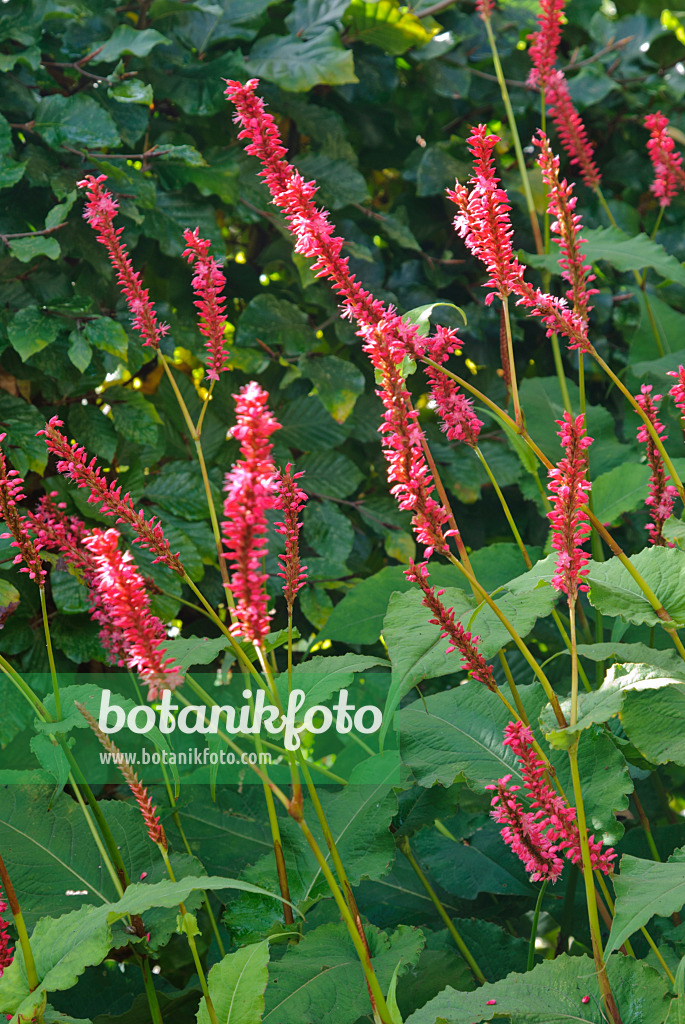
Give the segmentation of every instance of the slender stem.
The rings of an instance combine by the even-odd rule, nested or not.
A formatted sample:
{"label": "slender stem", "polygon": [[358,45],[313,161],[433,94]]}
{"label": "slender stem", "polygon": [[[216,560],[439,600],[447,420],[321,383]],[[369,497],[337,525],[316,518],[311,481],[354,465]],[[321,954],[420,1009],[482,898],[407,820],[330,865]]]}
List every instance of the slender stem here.
{"label": "slender stem", "polygon": [[576,632],[575,611],[575,598],[569,597],[568,601],[569,619],[569,625],[571,649],[571,701],[570,722],[571,726],[575,726],[577,722],[578,696],[578,662]]}
{"label": "slender stem", "polygon": [[539,919],[543,900],[549,880],[545,879],[540,889],[536,903],[531,928],[531,932],[529,944],[527,966],[527,971],[531,971],[534,967],[535,949]]}
{"label": "slender stem", "polygon": [[447,928],[461,954],[468,965],[476,981],[481,985],[487,982],[482,971],[459,933],[425,874],[412,853],[408,837],[403,835],[398,844],[399,848],[406,857]]}
{"label": "slender stem", "polygon": [[102,860],[103,864],[107,869],[116,891],[119,897],[122,897],[124,892],[124,886],[105,849],[97,829],[93,821],[88,808],[81,794],[80,789],[74,777],[70,772],[69,780],[73,790]]}
{"label": "slender stem", "polygon": [[510,527],[515,540],[520,550],[527,568],[528,569],[532,568],[532,562],[517,527],[511,511],[498,483],[479,447],[477,445],[474,449],[497,495]]}
{"label": "slender stem", "polygon": [[[661,223],[662,218],[665,211],[665,206],[660,206],[658,215],[653,229],[650,236],[652,242],[655,238]],[[646,277],[648,268],[645,268],[642,280],[643,284]]]}
{"label": "slender stem", "polygon": [[13,918],[22,950],[27,980],[30,991],[34,991],[39,985],[39,981],[27,931],[19,903],[4,862],[0,855],[0,878]]}
{"label": "slender stem", "polygon": [[163,1019],[154,985],[152,973],[150,969],[148,957],[141,957],[141,961],[140,965],[145,989],[151,1014],[152,1024],[163,1024]]}
{"label": "slender stem", "polygon": [[572,405],[565,376],[559,342],[557,334],[553,333],[550,338],[554,362],[561,393],[563,405],[566,411],[572,414]]}
{"label": "slender stem", "polygon": [[653,858],[656,862],[661,862],[662,859],[656,846],[649,821],[636,791],[634,789],[632,796],[643,830]]}
{"label": "slender stem", "polygon": [[494,35],[489,17],[487,15],[484,19],[487,34],[492,54],[494,68],[505,108],[522,182],[523,189],[529,214],[537,252],[541,254],[544,250],[531,189],[516,122],[501,64]]}
{"label": "slender stem", "polygon": [[518,712],[518,716],[525,725],[529,725],[529,721],[521,700],[517,687],[507,661],[505,653],[501,648],[498,656],[504,672],[507,682]]}
{"label": "slender stem", "polygon": [[523,423],[519,401],[517,379],[514,358],[513,343],[511,325],[508,305],[508,301],[506,298],[502,300],[502,307],[504,318],[510,375],[515,422],[519,425]]}
{"label": "slender stem", "polygon": [[61,720],[62,714],[59,687],[51,639],[44,586],[40,585],[39,589],[42,615],[45,639],[54,695],[57,720]]}
{"label": "slender stem", "polygon": [[[565,630],[561,617],[556,608],[552,608],[552,616],[557,626],[563,641],[569,652],[572,650],[571,641]],[[577,669],[586,691],[592,692],[592,687],[580,660],[577,660]]]}

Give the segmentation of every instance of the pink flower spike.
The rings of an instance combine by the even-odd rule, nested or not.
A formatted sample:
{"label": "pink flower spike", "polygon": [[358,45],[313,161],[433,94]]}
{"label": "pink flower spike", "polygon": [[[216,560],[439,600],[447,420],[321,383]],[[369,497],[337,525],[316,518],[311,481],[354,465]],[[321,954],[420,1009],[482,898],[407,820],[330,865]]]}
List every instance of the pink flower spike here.
{"label": "pink flower spike", "polygon": [[[30,517],[21,515],[16,504],[24,499],[24,482],[16,469],[8,469],[4,454],[0,448],[0,517],[7,525],[9,532],[0,535],[4,538],[13,537],[11,546],[19,551],[13,560],[14,564],[24,563],[20,571],[28,573],[30,579],[34,580],[40,587],[44,586],[46,574],[39,554],[40,542],[31,537],[29,531]],[[2,433],[0,437],[0,443],[5,440],[6,434]]]}
{"label": "pink flower spike", "polygon": [[5,901],[0,898],[0,979],[3,975],[5,970],[11,963],[14,957],[14,948],[10,946],[11,938],[8,928],[8,923],[4,917],[7,911],[8,907]]}
{"label": "pink flower spike", "polygon": [[593,440],[585,435],[584,418],[581,414],[575,419],[566,411],[563,420],[557,421],[561,428],[559,436],[566,455],[549,473],[553,510],[547,514],[553,529],[552,547],[558,554],[555,572],[551,581],[553,586],[567,594],[570,602],[575,601],[579,591],[588,591],[588,586],[580,581],[588,574],[587,564],[590,556],[582,549],[582,544],[590,534],[589,515],[580,507],[586,503],[591,486],[587,478],[587,457],[585,452]]}
{"label": "pink flower spike", "polygon": [[300,489],[296,482],[304,473],[291,473],[292,466],[288,464],[285,469],[279,472],[277,506],[283,513],[283,521],[275,524],[276,530],[285,537],[285,554],[278,555],[284,570],[278,574],[284,581],[283,588],[290,615],[296,594],[305,584],[307,567],[300,564],[299,547],[299,532],[303,524],[299,521],[299,515],[307,500],[305,492]]}
{"label": "pink flower spike", "polygon": [[497,688],[492,669],[486,662],[478,650],[478,642],[480,638],[469,633],[455,619],[453,609],[447,609],[439,599],[441,592],[436,593],[435,588],[429,585],[427,581],[429,575],[425,563],[417,565],[410,559],[408,568],[404,574],[409,581],[418,584],[424,595],[423,603],[435,616],[428,621],[441,627],[441,639],[448,638],[450,642],[445,653],[452,653],[456,648],[462,656],[462,666],[477,680],[494,692]]}
{"label": "pink flower spike", "polygon": [[594,161],[594,151],[583,122],[571,99],[565,77],[561,70],[551,71],[545,83],[545,100],[563,146],[572,164],[578,166],[584,183],[590,188],[597,188],[601,180],[601,175]]}
{"label": "pink flower spike", "polygon": [[228,368],[228,354],[225,347],[226,342],[225,329],[228,321],[225,312],[226,301],[223,296],[226,280],[218,261],[209,255],[210,241],[200,238],[198,227],[193,231],[187,229],[183,232],[186,245],[183,255],[194,268],[192,286],[197,297],[194,303],[199,312],[199,331],[206,339],[208,362],[207,376],[209,380],[218,381],[220,373]]}
{"label": "pink flower spike", "polygon": [[675,378],[677,382],[669,389],[669,394],[672,398],[682,417],[685,417],[685,367],[681,364],[677,371],[668,371],[668,375]]}
{"label": "pink flower spike", "polygon": [[535,814],[525,810],[515,794],[518,787],[508,786],[512,776],[508,775],[497,780],[496,784],[485,787],[497,791],[491,802],[491,817],[502,826],[501,831],[502,838],[522,862],[532,881],[550,880],[554,883],[560,876],[563,869],[563,861],[557,854],[555,846],[545,834],[542,824],[537,821]]}
{"label": "pink flower spike", "polygon": [[169,325],[158,322],[148,291],[143,286],[140,274],[133,269],[133,265],[125,246],[120,240],[123,228],[115,229],[113,221],[119,205],[110,192],[102,187],[108,176],[103,174],[97,177],[90,175],[76,183],[78,187],[85,190],[87,194],[84,218],[98,233],[97,240],[105,246],[130,310],[133,315],[132,325],[142,335],[143,343],[158,350],[161,338],[169,331]]}
{"label": "pink flower spike", "polygon": [[455,381],[430,366],[425,372],[430,381],[431,397],[441,421],[441,429],[450,440],[463,442],[473,448],[477,447],[479,434],[483,424],[473,412],[473,401],[463,393]]}
{"label": "pink flower spike", "polygon": [[80,487],[85,487],[90,491],[89,502],[100,506],[99,510],[103,515],[115,517],[116,523],[127,522],[139,536],[135,540],[156,555],[154,562],[162,562],[183,578],[185,571],[178,555],[171,552],[161,527],[154,517],[146,519],[142,510],[136,511],[129,493],[122,495],[122,489],[114,479],[108,484],[94,458],[89,461],[86,449],[75,444],[70,444],[58,428],[64,425],[60,419],[53,416],[43,431],[39,431],[37,436],[44,436],[49,451],[57,456],[57,471],[65,475]]}
{"label": "pink flower spike", "polygon": [[95,531],[82,542],[92,555],[94,564],[93,585],[92,618],[102,626],[101,639],[104,647],[118,657],[120,664],[137,673],[148,688],[147,699],[151,702],[158,699],[164,689],[174,689],[183,683],[183,673],[171,658],[165,658],[165,650],[162,645],[166,636],[163,623],[151,613],[143,579],[134,564],[130,552],[122,553],[118,550],[119,533],[113,529]]}
{"label": "pink flower spike", "polygon": [[669,120],[658,111],[645,117],[645,127],[651,132],[647,147],[654,171],[654,180],[650,187],[662,207],[667,207],[680,188],[685,189],[685,172],[682,167],[682,156],[675,151],[675,144],[668,132]]}
{"label": "pink flower spike", "polygon": [[[675,546],[669,545],[663,535],[663,525],[672,514],[675,499],[678,495],[677,488],[668,482],[670,478],[664,467],[663,459],[644,423],[638,428],[637,435],[638,441],[645,444],[647,460],[651,470],[649,493],[645,503],[650,510],[651,522],[645,527],[650,536],[651,544],[659,546]],[[651,395],[653,385],[642,385],[640,395],[635,396],[640,408],[645,412],[661,440],[666,441],[665,428],[658,418],[657,413],[661,395]]]}
{"label": "pink flower spike", "polygon": [[280,426],[267,407],[268,394],[255,381],[247,383],[235,396],[237,422],[231,433],[240,443],[240,458],[226,476],[224,489],[227,493],[224,504],[223,536],[232,573],[229,585],[235,602],[236,623],[232,627],[232,632],[260,646],[269,628],[268,597],[265,587],[267,576],[261,570],[261,561],[266,553],[267,511],[276,505],[276,474],[271,452],[273,446],[268,437]]}
{"label": "pink flower spike", "polygon": [[545,83],[556,62],[557,53],[562,33],[562,19],[566,0],[540,0],[538,19],[539,30],[528,37],[530,41],[529,53],[533,67],[528,78],[528,84],[532,86]]}
{"label": "pink flower spike", "polygon": [[476,12],[483,20],[490,19],[495,8],[495,0],[476,0]]}

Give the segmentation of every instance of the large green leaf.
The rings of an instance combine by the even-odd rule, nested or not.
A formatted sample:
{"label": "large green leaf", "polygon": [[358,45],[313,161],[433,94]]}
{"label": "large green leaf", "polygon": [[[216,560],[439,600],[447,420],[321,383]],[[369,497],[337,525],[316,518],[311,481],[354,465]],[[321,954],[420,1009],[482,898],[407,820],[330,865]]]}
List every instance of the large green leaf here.
{"label": "large green leaf", "polygon": [[[592,960],[588,956],[576,957],[562,955],[553,960],[544,961],[528,973],[511,975],[495,984],[486,984],[474,992],[464,993],[448,988],[408,1018],[405,1024],[471,1024],[504,1018],[512,1024],[603,1024],[604,1016],[598,984]],[[670,1002],[666,981],[653,969],[644,963],[627,957],[615,956],[607,962],[607,974],[620,1011],[623,1024],[663,1024]]]}
{"label": "large green leaf", "polygon": [[[635,624],[660,625],[662,622],[635,581],[616,556],[605,562],[590,562],[588,580],[590,586],[589,597],[592,604],[606,616],[619,616]],[[651,546],[630,557],[633,566],[641,575],[660,601],[676,625],[685,625],[685,552],[675,548]]]}
{"label": "large green leaf", "polygon": [[36,436],[36,432],[44,428],[44,420],[34,406],[23,400],[2,392],[0,396],[0,429],[8,434],[2,443],[3,452],[23,477],[31,470],[41,474],[47,465],[48,453],[42,438]]}
{"label": "large green leaf", "polygon": [[302,372],[311,379],[322,402],[335,421],[343,424],[353,410],[357,398],[364,390],[365,382],[363,374],[353,363],[334,356],[326,356],[322,358],[309,358],[301,363]]}
{"label": "large green leaf", "polygon": [[343,21],[352,40],[360,40],[369,45],[373,45],[392,55],[399,55],[414,47],[425,46],[439,30],[439,26],[431,20],[420,18],[399,4],[399,0],[376,0],[369,2],[362,0],[352,0],[344,16]]}
{"label": "large green leaf", "polygon": [[[210,970],[207,980],[214,1011],[220,1024],[260,1024],[264,1010],[264,993],[268,980],[269,944],[265,942],[249,945],[228,954]],[[197,1024],[210,1024],[210,1017],[204,996],[197,1013]]]}
{"label": "large green leaf", "polygon": [[[423,593],[416,589],[405,593],[396,593],[392,595],[383,625],[383,633],[392,665],[392,676],[384,710],[382,727],[380,736],[381,742],[392,723],[392,717],[402,698],[421,680],[436,677],[455,672],[464,672],[458,652],[445,653],[450,640],[441,638],[441,627],[430,623],[431,612],[423,605]],[[452,609],[457,619],[472,607],[470,597],[461,589],[451,588],[443,592],[441,599],[447,609]]]}
{"label": "large green leaf", "polygon": [[[123,24],[118,26],[110,37],[103,45],[93,61],[95,64],[115,61],[125,54],[141,57],[147,56],[159,44],[170,45],[171,41],[159,32],[153,29],[138,29],[131,25]],[[93,47],[97,49],[97,44]]]}
{"label": "large green leaf", "polygon": [[300,482],[303,490],[310,494],[325,497],[342,499],[347,497],[355,491],[363,479],[363,475],[354,462],[343,454],[318,451],[306,453],[298,462],[297,468],[305,474]]}
{"label": "large green leaf", "polygon": [[36,129],[49,146],[57,148],[65,144],[76,147],[85,148],[109,147],[118,145],[120,140],[116,125],[110,114],[92,97],[82,93],[66,96],[56,92],[42,99],[36,112]]}
{"label": "large green leaf", "polygon": [[260,294],[251,300],[239,319],[235,340],[237,346],[252,345],[261,340],[272,348],[282,348],[285,354],[290,355],[309,351],[316,345],[315,332],[309,324],[307,316],[301,309],[292,303],[270,294]]}
{"label": "large green leaf", "polygon": [[623,513],[634,510],[643,504],[647,496],[650,471],[647,465],[627,463],[597,477],[592,484],[592,492],[593,512],[602,523],[613,524]]}
{"label": "large green leaf", "polygon": [[[303,691],[306,695],[305,700],[300,710],[301,715],[308,709],[316,705],[325,705],[329,697],[352,684],[355,673],[367,672],[371,668],[386,667],[388,663],[376,658],[349,653],[338,657],[314,657],[294,667],[292,674],[292,687]],[[282,701],[287,704],[288,688],[288,673],[283,673],[276,681]]]}
{"label": "large green leaf", "polygon": [[614,876],[616,899],[614,919],[605,954],[609,954],[620,947],[633,933],[645,926],[654,915],[665,917],[680,911],[685,903],[685,847],[678,849],[665,863],[645,860],[626,854],[621,858],[620,873]]}
{"label": "large green leaf", "polygon": [[[305,179],[316,181],[318,188],[317,198],[326,208],[336,210],[352,203],[364,203],[369,199],[367,186],[363,175],[350,163],[343,159],[333,159],[323,154],[314,154],[310,153],[296,160],[296,167]],[[352,364],[347,363],[348,370],[354,369]],[[338,363],[337,357],[331,357]]]}
{"label": "large green leaf", "polygon": [[248,63],[248,73],[276,83],[286,91],[305,92],[318,85],[340,85],[357,82],[352,51],[344,47],[336,30],[331,26],[327,26],[312,38],[300,39],[287,36],[266,36],[259,40],[252,49]]}
{"label": "large green leaf", "polygon": [[59,328],[56,319],[47,316],[35,306],[26,306],[16,314],[6,330],[12,345],[22,359],[26,360],[55,341],[57,337]]}
{"label": "large green leaf", "polygon": [[44,256],[52,260],[60,259],[61,251],[58,240],[54,237],[38,236],[20,238],[9,242],[9,247],[13,256],[21,262],[26,263],[37,257]]}
{"label": "large green leaf", "polygon": [[[164,467],[164,471],[153,478],[146,488],[145,496],[166,510],[185,520],[202,521],[208,517],[207,499],[200,470],[195,464],[176,463]],[[210,488],[215,507],[220,507],[220,491],[210,481]]]}

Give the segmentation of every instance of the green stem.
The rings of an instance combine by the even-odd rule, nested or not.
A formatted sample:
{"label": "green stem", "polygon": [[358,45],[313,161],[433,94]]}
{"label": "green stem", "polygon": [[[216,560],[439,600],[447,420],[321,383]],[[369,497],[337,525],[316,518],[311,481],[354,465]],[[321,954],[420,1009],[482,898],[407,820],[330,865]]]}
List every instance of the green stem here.
{"label": "green stem", "polygon": [[121,898],[124,892],[124,886],[105,849],[97,829],[91,817],[88,807],[83,799],[78,784],[70,772],[69,780],[94,841],[102,859],[103,864],[106,868],[109,874],[118,895]]}
{"label": "green stem", "polygon": [[152,975],[147,957],[141,957],[140,965],[145,989],[148,1002],[150,1008],[152,1024],[163,1024],[163,1020]]}
{"label": "green stem", "polygon": [[517,378],[514,359],[513,341],[512,337],[511,324],[509,314],[508,301],[506,298],[502,300],[502,308],[504,316],[506,338],[507,342],[507,350],[509,365],[509,372],[514,410],[514,418],[516,423],[520,425],[523,423],[520,406],[518,391]]}
{"label": "green stem", "polygon": [[28,934],[19,903],[3,859],[0,855],[0,880],[12,914],[22,951],[29,990],[32,992],[40,985]]}
{"label": "green stem", "polygon": [[536,903],[531,928],[531,932],[529,944],[527,966],[527,971],[531,971],[534,967],[535,949],[539,919],[542,906],[542,902],[548,885],[548,879],[545,879],[540,889]]}
{"label": "green stem", "polygon": [[662,858],[660,856],[654,840],[649,821],[636,791],[633,791],[633,799],[639,819],[646,837],[649,848],[653,858],[656,862],[661,862]]}
{"label": "green stem", "polygon": [[486,983],[486,979],[482,971],[459,933],[425,874],[412,853],[408,837],[403,836],[398,843],[398,847],[407,859],[447,928],[462,956],[468,965],[476,981],[481,985]]}
{"label": "green stem", "polygon": [[479,447],[477,445],[474,449],[496,493],[508,522],[513,535],[528,569],[532,568],[532,562],[517,527],[511,511],[498,483]]}
{"label": "green stem", "polygon": [[42,615],[45,639],[54,695],[57,720],[61,720],[62,714],[59,687],[51,639],[44,586],[40,585],[39,589]]}

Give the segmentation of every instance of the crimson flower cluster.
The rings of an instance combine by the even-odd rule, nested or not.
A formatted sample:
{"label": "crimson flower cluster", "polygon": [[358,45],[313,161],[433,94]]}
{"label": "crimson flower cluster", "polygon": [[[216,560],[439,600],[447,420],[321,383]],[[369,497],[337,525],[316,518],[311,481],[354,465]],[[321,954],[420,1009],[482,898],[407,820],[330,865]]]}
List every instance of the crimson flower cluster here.
{"label": "crimson flower cluster", "polygon": [[97,239],[105,246],[130,310],[133,315],[133,327],[139,331],[143,339],[143,344],[159,349],[161,338],[169,331],[169,325],[158,322],[148,291],[143,286],[140,274],[134,269],[125,245],[119,240],[124,228],[115,228],[113,221],[117,213],[119,204],[103,186],[108,177],[103,174],[97,177],[90,175],[77,183],[78,187],[85,190],[87,194],[84,215],[84,219],[98,232]]}
{"label": "crimson flower cluster", "polygon": [[262,570],[261,561],[266,553],[267,511],[274,507],[276,499],[276,473],[271,453],[273,446],[269,438],[280,426],[267,407],[268,393],[252,380],[233,396],[236,402],[236,424],[231,433],[240,443],[240,458],[226,476],[224,489],[226,493],[222,531],[231,570],[230,588],[235,602],[236,621],[232,627],[232,632],[260,646],[269,628],[268,597],[265,587],[267,576]]}
{"label": "crimson flower cluster", "polygon": [[483,423],[473,412],[473,401],[463,393],[455,381],[432,367],[428,367],[425,374],[429,378],[431,397],[441,421],[441,429],[449,440],[464,442],[475,449]]}
{"label": "crimson flower cluster", "polygon": [[183,673],[171,658],[165,658],[164,640],[165,632],[163,623],[150,612],[149,599],[142,577],[134,565],[130,552],[123,553],[118,549],[119,533],[112,528],[105,531],[95,531],[82,542],[93,557],[93,569],[91,593],[91,614],[93,619],[101,625],[101,641],[113,660],[137,673],[148,688],[147,698],[150,702],[158,699],[162,690],[175,688],[183,683]]}
{"label": "crimson flower cluster", "polygon": [[591,486],[587,478],[587,461],[586,450],[591,444],[593,439],[585,435],[584,416],[573,417],[565,411],[563,420],[557,421],[561,429],[558,433],[567,455],[549,472],[553,509],[547,514],[553,529],[552,547],[557,553],[556,569],[551,581],[553,586],[567,594],[570,603],[575,601],[580,591],[587,591],[589,586],[581,581],[588,573],[587,564],[590,556],[581,548],[590,533],[589,517],[582,507],[586,502]]}
{"label": "crimson flower cluster", "polygon": [[[668,546],[663,534],[663,526],[672,514],[675,499],[678,494],[677,488],[668,482],[670,478],[664,467],[663,460],[644,422],[637,430],[637,439],[646,446],[647,460],[651,470],[649,494],[644,503],[650,508],[651,522],[645,527],[650,536],[650,543],[659,546]],[[648,417],[656,432],[662,440],[666,441],[665,427],[658,418],[657,411],[662,395],[652,395],[652,385],[642,385],[640,394],[635,396],[637,402]]]}
{"label": "crimson flower cluster", "polygon": [[[14,564],[24,563],[20,571],[25,572],[42,587],[45,581],[45,573],[39,553],[40,543],[29,535],[28,520],[17,510],[17,503],[24,499],[23,480],[17,470],[8,468],[4,454],[0,449],[0,517],[7,524],[9,531],[0,535],[4,539],[13,538],[11,546],[19,550],[13,560]],[[3,432],[0,436],[0,443],[6,438]]]}
{"label": "crimson flower cluster", "polygon": [[497,688],[492,669],[486,662],[478,650],[479,637],[467,632],[455,619],[453,609],[447,609],[439,599],[444,590],[436,591],[427,581],[429,575],[426,563],[416,564],[410,559],[405,575],[410,582],[418,584],[424,595],[423,603],[435,616],[428,621],[441,627],[441,638],[449,638],[446,654],[458,649],[462,657],[462,664],[472,677],[494,692]]}
{"label": "crimson flower cluster", "polygon": [[668,371],[667,375],[676,379],[676,383],[669,389],[669,393],[680,412],[681,416],[685,417],[685,367],[681,364],[677,371]]}
{"label": "crimson flower cluster", "polygon": [[60,419],[54,416],[37,436],[43,436],[50,452],[57,456],[57,470],[79,486],[90,491],[88,502],[100,505],[99,511],[106,516],[116,517],[116,523],[127,522],[137,534],[136,541],[156,555],[154,562],[162,562],[183,578],[186,574],[178,554],[172,554],[161,527],[154,517],[146,519],[143,510],[136,511],[129,493],[123,494],[115,479],[108,485],[94,458],[89,461],[85,447],[70,444],[58,428],[64,425]]}
{"label": "crimson flower cluster", "polygon": [[308,498],[296,482],[304,473],[291,473],[292,467],[289,462],[284,470],[280,470],[278,480],[278,494],[275,507],[283,512],[283,521],[275,524],[275,530],[285,537],[285,554],[280,554],[279,559],[282,564],[282,571],[277,574],[284,580],[283,589],[290,616],[296,594],[305,584],[307,566],[300,564],[299,545],[299,533],[302,527],[299,515]]}
{"label": "crimson flower cluster", "polygon": [[197,297],[194,303],[199,312],[199,331],[206,339],[206,347],[208,355],[207,376],[210,381],[218,381],[220,373],[228,368],[228,354],[225,347],[225,328],[228,322],[225,313],[225,300],[223,296],[226,280],[218,261],[209,255],[211,241],[200,238],[198,227],[193,231],[187,228],[184,232],[184,239],[186,246],[183,255],[194,268],[192,286]]}
{"label": "crimson flower cluster", "polygon": [[[579,864],[582,858],[579,832],[576,822],[576,810],[554,791],[547,780],[544,762],[537,756],[533,748],[533,733],[522,721],[507,723],[503,741],[517,757],[530,810],[524,809],[516,794],[522,787],[509,785],[512,775],[505,776],[486,788],[495,792],[492,802],[492,818],[503,826],[502,837],[521,860],[534,881],[548,879],[554,882],[559,878],[564,864],[559,854],[575,864]],[[612,848],[604,850],[601,842],[591,834],[588,839],[592,867],[608,874],[612,872],[616,855]]]}
{"label": "crimson flower cluster", "polygon": [[13,959],[14,952],[14,948],[10,945],[11,939],[8,928],[8,923],[4,917],[8,907],[5,901],[0,898],[0,978],[4,973],[5,969],[10,965]]}
{"label": "crimson flower cluster", "polygon": [[545,82],[553,70],[556,62],[558,48],[561,40],[562,32],[562,18],[565,6],[566,0],[540,0],[538,19],[539,30],[529,36],[530,43],[529,50],[532,66],[528,79],[528,84],[533,87]]}
{"label": "crimson flower cluster", "polygon": [[685,172],[682,167],[682,156],[675,151],[675,144],[668,132],[669,120],[658,111],[645,117],[645,126],[650,132],[650,138],[646,144],[654,170],[654,180],[650,187],[662,207],[667,207],[680,188],[685,188]]}

